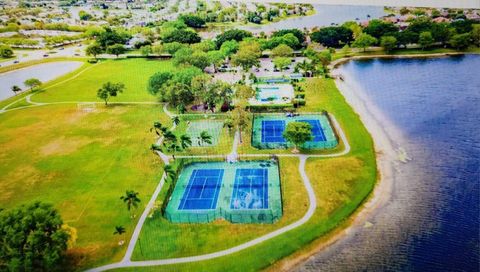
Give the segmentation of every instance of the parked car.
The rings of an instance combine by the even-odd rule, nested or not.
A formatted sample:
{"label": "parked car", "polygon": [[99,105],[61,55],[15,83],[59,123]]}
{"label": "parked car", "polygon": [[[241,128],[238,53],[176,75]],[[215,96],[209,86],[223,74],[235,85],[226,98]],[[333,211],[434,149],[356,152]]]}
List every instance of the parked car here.
{"label": "parked car", "polygon": [[16,64],[19,63],[19,60],[16,60],[12,63]]}
{"label": "parked car", "polygon": [[44,54],[43,57],[48,57],[49,55],[48,54]]}

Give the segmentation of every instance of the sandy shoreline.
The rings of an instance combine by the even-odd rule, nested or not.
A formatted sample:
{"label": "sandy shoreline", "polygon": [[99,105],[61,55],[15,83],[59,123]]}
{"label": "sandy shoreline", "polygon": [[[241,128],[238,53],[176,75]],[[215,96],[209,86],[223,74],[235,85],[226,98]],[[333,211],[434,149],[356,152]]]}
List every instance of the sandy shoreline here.
{"label": "sandy shoreline", "polygon": [[[276,270],[289,271],[300,265],[312,256],[320,251],[327,249],[331,245],[364,228],[368,221],[367,219],[386,203],[390,200],[393,188],[395,177],[395,170],[396,166],[399,162],[395,142],[390,135],[394,135],[394,138],[402,137],[401,132],[395,128],[391,121],[385,118],[383,113],[370,101],[367,95],[357,88],[342,80],[336,78],[335,82],[337,87],[348,103],[359,116],[363,124],[371,135],[374,142],[379,178],[372,193],[365,203],[341,226],[336,230],[324,237],[321,237],[308,248],[308,252],[304,252],[285,259],[274,265],[270,271]],[[338,70],[333,70],[332,74],[338,73]]]}

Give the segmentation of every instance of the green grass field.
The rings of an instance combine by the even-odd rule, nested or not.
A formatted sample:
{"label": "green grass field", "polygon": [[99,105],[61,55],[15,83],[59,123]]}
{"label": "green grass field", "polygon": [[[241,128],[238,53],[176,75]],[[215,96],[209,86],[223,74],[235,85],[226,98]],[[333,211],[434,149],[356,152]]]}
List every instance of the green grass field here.
{"label": "green grass field", "polygon": [[[336,88],[333,80],[317,79],[312,79],[307,82],[311,88],[322,88],[323,92],[317,92],[320,97],[312,106],[326,109],[333,113],[342,125],[352,147],[351,151],[348,155],[336,158],[320,159],[308,159],[306,169],[315,191],[318,206],[312,218],[305,224],[285,234],[243,251],[227,256],[205,261],[175,265],[161,266],[162,271],[254,271],[270,268],[271,271],[277,271],[279,260],[291,255],[302,254],[306,247],[317,239],[322,239],[325,235],[344,223],[349,216],[363,203],[373,188],[377,178],[375,157],[372,139],[357,116]],[[158,271],[159,267],[135,267],[137,268],[120,269],[117,271]],[[285,163],[281,164],[283,168]],[[168,241],[164,244],[168,245]]]}
{"label": "green grass field", "polygon": [[153,191],[162,174],[162,163],[148,148],[154,137],[148,130],[150,123],[157,118],[160,108],[156,106],[99,106],[95,112],[87,113],[78,110],[76,106],[55,105],[14,111],[0,115],[0,148],[2,152],[0,170],[2,174],[0,190],[0,207],[9,208],[38,200],[53,203],[60,211],[64,221],[78,230],[78,238],[75,248],[69,252],[79,267],[118,260],[122,255],[125,248],[116,246],[117,239],[112,235],[115,225],[123,225],[128,229],[127,237],[131,232],[136,220],[130,220],[128,211],[119,198],[127,190],[132,189],[138,191],[142,200],[138,214],[140,213]]}
{"label": "green grass field", "polygon": [[[17,110],[0,114],[0,139],[1,157],[0,208],[8,208],[38,200],[53,203],[67,224],[77,229],[78,238],[75,247],[69,250],[70,264],[64,270],[80,270],[119,261],[127,246],[117,246],[120,238],[128,241],[137,219],[131,219],[125,206],[118,198],[128,189],[139,191],[142,201],[136,215],[142,212],[163,172],[161,160],[148,149],[157,139],[149,130],[155,120],[169,127],[172,121],[162,110],[160,105],[97,105],[94,112],[81,111],[75,103],[43,106]],[[314,217],[303,226],[256,246],[229,256],[202,262],[162,267],[166,270],[250,271],[264,269],[304,247],[344,222],[368,196],[376,181],[376,166],[372,140],[358,118],[336,88],[332,80],[310,79],[305,83],[308,100],[304,111],[317,111],[325,109],[334,114],[346,133],[352,148],[351,154],[339,158],[307,160],[307,171],[314,186],[318,204]],[[298,220],[307,211],[308,201],[298,173],[298,158],[282,158],[280,164],[284,205],[284,215],[280,221],[272,225],[232,224],[224,221],[193,225],[168,223],[156,210],[145,224],[132,259],[168,258],[212,252],[233,246]],[[96,91],[105,81],[124,82],[128,89],[114,101],[156,101],[146,90],[147,79],[155,72],[175,69],[169,61],[130,60],[106,60],[96,65],[86,64],[80,69],[89,69],[73,80],[62,82],[75,74],[68,75],[45,85],[54,86],[33,96],[32,101],[56,102],[69,101],[101,101],[96,98]],[[192,149],[184,153],[203,154],[230,152],[233,135],[223,128],[218,147]],[[115,225],[122,225],[128,229],[124,237],[115,237],[113,233]],[[249,145],[248,136],[245,136],[239,152],[253,152]],[[184,119],[174,133],[181,134],[186,131],[187,124]],[[157,207],[161,207],[167,189],[165,185],[157,201]],[[133,271],[159,271],[155,268],[129,268]],[[21,100],[17,105],[26,105]]]}
{"label": "green grass field", "polygon": [[170,61],[151,60],[139,59],[121,59],[117,60],[105,60],[98,63],[92,68],[83,73],[74,80],[56,86],[36,95],[33,100],[37,102],[81,101],[95,101],[102,102],[96,96],[97,91],[105,82],[120,82],[124,83],[126,88],[124,92],[115,97],[111,98],[109,102],[141,102],[150,101],[155,102],[156,98],[147,92],[147,83],[150,76],[159,71],[172,71],[174,69]]}

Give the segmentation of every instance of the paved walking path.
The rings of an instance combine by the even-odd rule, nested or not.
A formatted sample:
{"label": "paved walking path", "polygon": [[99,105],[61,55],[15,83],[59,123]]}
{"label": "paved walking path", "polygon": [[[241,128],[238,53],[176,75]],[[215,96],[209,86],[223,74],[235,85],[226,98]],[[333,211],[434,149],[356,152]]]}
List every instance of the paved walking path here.
{"label": "paved walking path", "polygon": [[[158,196],[164,183],[164,176],[161,180],[147,206],[138,222],[127,249],[127,251],[122,261],[88,270],[90,272],[96,272],[127,267],[134,267],[155,266],[193,262],[202,261],[229,255],[259,244],[263,242],[283,234],[304,224],[313,216],[317,205],[314,191],[309,179],[305,171],[306,160],[310,157],[335,157],[342,156],[350,152],[351,147],[344,133],[335,117],[331,114],[331,120],[344,144],[345,148],[340,152],[333,154],[316,155],[294,154],[246,154],[240,155],[246,157],[262,157],[266,156],[291,157],[297,157],[300,159],[299,168],[299,172],[308,195],[309,203],[309,208],[303,217],[297,221],[291,224],[252,240],[228,249],[206,254],[186,257],[138,261],[131,261],[131,257],[143,225],[152,208],[154,203]],[[178,158],[222,158],[226,155],[200,155],[198,156],[175,156]],[[239,141],[239,134],[237,131],[235,137],[232,149],[232,153],[236,152]],[[165,104],[164,110],[168,107]],[[163,152],[161,156],[166,156]]]}

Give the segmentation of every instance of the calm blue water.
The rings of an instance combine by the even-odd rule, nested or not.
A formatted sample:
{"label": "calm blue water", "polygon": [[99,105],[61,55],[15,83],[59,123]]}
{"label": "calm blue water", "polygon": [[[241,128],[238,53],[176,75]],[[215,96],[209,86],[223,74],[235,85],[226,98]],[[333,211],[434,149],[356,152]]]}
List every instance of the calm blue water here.
{"label": "calm blue water", "polygon": [[[480,55],[431,59],[373,60],[350,62],[339,69],[347,82],[355,83],[356,89],[366,94],[374,105],[389,119],[389,123],[402,132],[402,138],[390,135],[395,146],[404,148],[412,161],[399,165],[394,184],[391,200],[367,219],[374,225],[359,231],[344,241],[338,243],[329,250],[319,253],[298,269],[305,270],[344,271],[479,271],[480,199]],[[384,124],[388,135],[391,126]]]}

